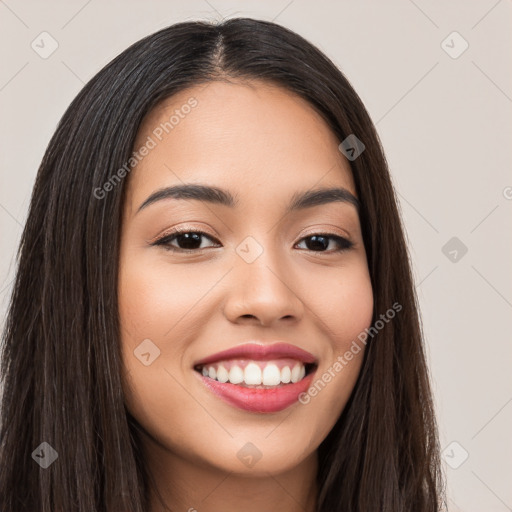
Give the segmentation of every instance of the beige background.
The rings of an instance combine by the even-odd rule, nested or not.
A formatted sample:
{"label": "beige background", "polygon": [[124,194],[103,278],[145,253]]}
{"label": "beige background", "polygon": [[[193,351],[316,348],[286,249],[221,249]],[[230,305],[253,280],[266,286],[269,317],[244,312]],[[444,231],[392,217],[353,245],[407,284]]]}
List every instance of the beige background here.
{"label": "beige background", "polygon": [[[0,73],[1,140],[0,209],[0,317],[3,323],[15,268],[14,256],[26,216],[37,167],[59,118],[86,81],[131,43],[176,21],[243,16],[272,20],[291,28],[321,48],[342,69],[364,101],[381,135],[399,197],[409,238],[435,390],[446,473],[449,485],[450,511],[485,512],[512,510],[512,397],[510,323],[512,309],[511,262],[512,205],[511,146],[512,119],[511,0],[462,1],[452,2],[418,0],[378,2],[281,0],[277,1],[99,1],[38,1],[0,0],[0,30],[2,62]],[[45,30],[59,43],[56,51],[44,60],[30,45]],[[454,236],[469,249],[464,256],[456,246],[441,249]],[[470,45],[457,59],[450,57],[462,49],[465,41]]]}

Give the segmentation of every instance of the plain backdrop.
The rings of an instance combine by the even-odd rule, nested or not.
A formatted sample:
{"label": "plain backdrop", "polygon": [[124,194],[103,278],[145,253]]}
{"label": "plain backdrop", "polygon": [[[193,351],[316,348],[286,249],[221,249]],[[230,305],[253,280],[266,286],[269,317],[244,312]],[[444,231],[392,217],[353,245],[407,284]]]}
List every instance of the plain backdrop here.
{"label": "plain backdrop", "polygon": [[454,1],[398,0],[383,2],[280,0],[229,1],[217,0],[173,1],[39,1],[0,0],[0,36],[2,63],[0,70],[0,163],[0,317],[3,324],[16,266],[15,254],[25,220],[38,165],[60,118],[82,86],[108,62],[135,41],[173,23],[188,20],[214,20],[242,16],[271,20],[291,28],[319,47],[340,67],[361,97],[377,127],[382,140],[400,202],[412,257],[436,401],[451,512],[487,512],[512,510],[512,401],[510,323],[512,308],[512,182],[511,169],[512,99],[512,4],[510,0]]}

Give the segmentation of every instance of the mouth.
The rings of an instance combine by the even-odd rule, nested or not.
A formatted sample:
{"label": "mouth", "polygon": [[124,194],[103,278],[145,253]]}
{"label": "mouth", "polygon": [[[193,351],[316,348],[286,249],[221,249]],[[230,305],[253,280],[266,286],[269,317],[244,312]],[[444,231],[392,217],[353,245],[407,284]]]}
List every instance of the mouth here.
{"label": "mouth", "polygon": [[221,361],[205,365],[196,365],[193,369],[204,377],[222,383],[228,383],[242,387],[253,389],[272,389],[278,387],[297,383],[309,375],[315,370],[317,365],[314,363],[304,363],[301,361],[290,359],[279,359],[267,361],[263,361],[242,359],[235,359]]}
{"label": "mouth", "polygon": [[318,362],[312,354],[289,344],[280,343],[273,345],[248,344],[215,354],[196,363],[193,368],[198,377],[206,387],[218,397],[234,407],[252,412],[278,412],[296,403],[300,394],[307,390],[318,367]]}

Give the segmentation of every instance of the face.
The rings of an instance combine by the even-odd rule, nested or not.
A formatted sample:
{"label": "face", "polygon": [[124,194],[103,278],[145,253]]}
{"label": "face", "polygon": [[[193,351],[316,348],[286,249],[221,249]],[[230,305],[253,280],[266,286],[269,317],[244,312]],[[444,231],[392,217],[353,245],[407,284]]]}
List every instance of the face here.
{"label": "face", "polygon": [[[332,367],[371,322],[373,309],[372,290],[357,208],[349,199],[357,194],[348,162],[338,149],[339,141],[309,103],[283,89],[258,81],[243,83],[214,82],[184,90],[151,111],[142,124],[134,150],[148,149],[129,176],[123,213],[119,278],[119,307],[125,375],[124,392],[128,410],[147,432],[146,446],[162,461],[251,475],[283,472],[310,460],[339,417],[353,389],[361,367],[364,347],[338,372]],[[214,194],[197,196],[199,187],[179,197],[167,191],[150,198],[156,191],[193,184],[220,189]],[[329,198],[297,204],[303,194],[331,188],[343,189]]]}

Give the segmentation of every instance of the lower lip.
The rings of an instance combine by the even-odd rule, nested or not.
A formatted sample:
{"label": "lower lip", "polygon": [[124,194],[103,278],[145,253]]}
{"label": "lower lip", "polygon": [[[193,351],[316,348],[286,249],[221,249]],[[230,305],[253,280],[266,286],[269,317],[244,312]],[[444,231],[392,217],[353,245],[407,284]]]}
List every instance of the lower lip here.
{"label": "lower lip", "polygon": [[264,389],[248,388],[229,383],[222,383],[213,379],[203,376],[197,372],[195,372],[209,390],[229,404],[244,410],[252,412],[267,413],[277,412],[286,409],[298,401],[298,397],[309,388],[315,372],[308,374],[300,382],[289,384],[284,384],[274,388]]}

